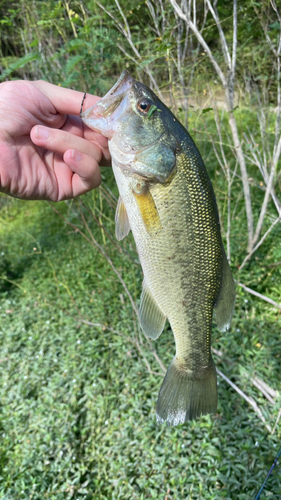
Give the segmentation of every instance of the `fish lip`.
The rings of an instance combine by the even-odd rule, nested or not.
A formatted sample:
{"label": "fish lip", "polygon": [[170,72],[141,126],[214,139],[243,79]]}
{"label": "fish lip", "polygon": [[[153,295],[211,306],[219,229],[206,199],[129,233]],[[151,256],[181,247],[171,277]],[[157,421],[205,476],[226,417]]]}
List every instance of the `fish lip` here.
{"label": "fish lip", "polygon": [[[90,118],[90,116],[98,118],[110,118],[110,121],[112,121],[114,113],[119,107],[124,97],[128,91],[134,85],[135,81],[126,70],[124,70],[117,81],[114,85],[103,98],[98,101],[91,107],[85,110],[80,116],[84,121]],[[114,107],[113,112],[110,111],[110,106]],[[116,106],[114,109],[115,104]]]}
{"label": "fish lip", "polygon": [[114,123],[116,118],[120,118],[123,114],[126,108],[127,102],[127,89],[125,92],[118,94],[115,100],[111,100],[110,102],[103,101],[104,98],[88,109],[82,114],[81,113],[81,118],[85,124],[95,131],[100,133],[106,137],[110,139],[114,136]]}
{"label": "fish lip", "polygon": [[114,85],[102,99],[106,99],[106,98],[119,95],[125,93],[128,89],[132,87],[135,82],[135,81],[126,70],[123,70],[119,78],[115,84]]}

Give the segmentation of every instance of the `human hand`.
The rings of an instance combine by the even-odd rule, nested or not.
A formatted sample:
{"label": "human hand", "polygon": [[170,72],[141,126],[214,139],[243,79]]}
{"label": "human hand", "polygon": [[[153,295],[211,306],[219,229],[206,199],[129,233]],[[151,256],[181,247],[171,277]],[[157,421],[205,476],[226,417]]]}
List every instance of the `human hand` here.
{"label": "human hand", "polygon": [[[25,199],[42,199],[54,201],[59,201],[76,197],[98,186],[101,181],[99,164],[110,165],[110,156],[106,138],[88,128],[77,115],[79,115],[83,93],[60,87],[44,81],[12,81],[0,83],[0,191],[15,197]],[[86,101],[88,107],[92,106],[99,98],[87,94]]]}

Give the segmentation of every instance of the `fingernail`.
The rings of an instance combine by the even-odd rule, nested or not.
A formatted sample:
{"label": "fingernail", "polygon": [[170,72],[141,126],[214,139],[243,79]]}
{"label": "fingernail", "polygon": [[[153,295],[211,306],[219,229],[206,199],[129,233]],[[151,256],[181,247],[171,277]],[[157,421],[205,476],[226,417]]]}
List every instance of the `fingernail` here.
{"label": "fingernail", "polygon": [[37,125],[35,134],[37,139],[44,140],[49,138],[49,130],[46,128],[39,126],[38,127]]}
{"label": "fingernail", "polygon": [[81,160],[82,156],[82,154],[75,150],[72,150],[71,157],[74,161],[78,161],[77,162]]}

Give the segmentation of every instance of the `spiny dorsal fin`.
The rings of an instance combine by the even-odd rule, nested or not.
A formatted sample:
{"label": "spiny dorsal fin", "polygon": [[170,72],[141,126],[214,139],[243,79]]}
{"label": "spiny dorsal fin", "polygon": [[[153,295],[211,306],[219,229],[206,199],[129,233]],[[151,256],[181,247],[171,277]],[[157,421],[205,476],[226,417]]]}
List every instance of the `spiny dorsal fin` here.
{"label": "spiny dorsal fin", "polygon": [[141,301],[139,311],[139,316],[140,324],[144,332],[149,338],[153,339],[157,339],[163,331],[165,325],[166,317],[160,309],[153,298],[151,293],[144,281],[143,286],[141,297]]}
{"label": "spiny dorsal fin", "polygon": [[115,219],[115,231],[116,239],[119,241],[125,238],[128,234],[130,230],[130,226],[126,208],[120,196],[119,198],[116,210]]}
{"label": "spiny dorsal fin", "polygon": [[226,255],[223,249],[223,262],[222,267],[223,267],[221,288],[215,304],[215,310],[216,320],[218,328],[222,331],[226,331],[229,327],[231,322],[234,310],[235,302],[235,285],[230,267],[229,266]]}

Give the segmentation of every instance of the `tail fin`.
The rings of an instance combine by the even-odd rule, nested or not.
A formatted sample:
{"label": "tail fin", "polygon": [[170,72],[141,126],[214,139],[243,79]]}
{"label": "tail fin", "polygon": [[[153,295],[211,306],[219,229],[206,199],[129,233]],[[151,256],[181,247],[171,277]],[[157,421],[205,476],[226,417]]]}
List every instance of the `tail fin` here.
{"label": "tail fin", "polygon": [[217,395],[216,372],[215,366],[212,359],[210,367],[202,372],[190,371],[179,369],[175,357],[167,371],[159,393],[156,414],[158,423],[162,423],[166,422],[168,426],[172,425],[175,426],[196,418],[203,414],[215,412],[217,407]]}

